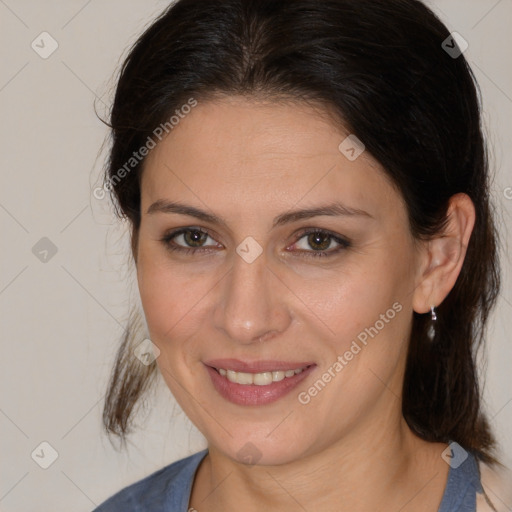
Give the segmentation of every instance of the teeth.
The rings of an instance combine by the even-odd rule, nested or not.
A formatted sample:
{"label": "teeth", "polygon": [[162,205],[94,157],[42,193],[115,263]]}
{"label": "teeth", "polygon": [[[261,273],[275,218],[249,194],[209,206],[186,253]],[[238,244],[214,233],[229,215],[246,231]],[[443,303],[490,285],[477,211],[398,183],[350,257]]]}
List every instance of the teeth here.
{"label": "teeth", "polygon": [[253,384],[262,386],[267,385],[269,385],[273,380],[272,372],[263,372],[265,373],[261,373],[253,374],[252,378],[253,382]]}
{"label": "teeth", "polygon": [[230,382],[245,385],[256,385],[263,386],[271,384],[273,382],[278,382],[286,378],[292,377],[302,372],[305,368],[298,368],[294,370],[278,371],[255,373],[236,372],[232,370],[218,369],[220,375],[226,377]]}
{"label": "teeth", "polygon": [[272,373],[272,379],[275,383],[276,382],[283,380],[285,377],[285,372],[283,371],[275,371],[273,372]]}

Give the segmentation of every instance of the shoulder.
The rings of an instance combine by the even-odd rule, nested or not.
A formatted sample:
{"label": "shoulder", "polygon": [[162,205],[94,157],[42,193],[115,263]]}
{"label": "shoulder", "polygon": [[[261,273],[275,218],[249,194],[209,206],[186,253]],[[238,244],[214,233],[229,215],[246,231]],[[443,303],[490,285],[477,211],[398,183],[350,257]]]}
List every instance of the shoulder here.
{"label": "shoulder", "polygon": [[481,478],[481,483],[484,493],[477,493],[477,512],[506,512],[512,510],[512,471],[504,466],[491,466],[480,461],[479,466]]}
{"label": "shoulder", "polygon": [[93,512],[148,512],[166,510],[173,510],[172,506],[177,507],[188,498],[194,474],[200,463],[208,451],[204,450],[188,457],[179,460],[124,488],[99,505]]}

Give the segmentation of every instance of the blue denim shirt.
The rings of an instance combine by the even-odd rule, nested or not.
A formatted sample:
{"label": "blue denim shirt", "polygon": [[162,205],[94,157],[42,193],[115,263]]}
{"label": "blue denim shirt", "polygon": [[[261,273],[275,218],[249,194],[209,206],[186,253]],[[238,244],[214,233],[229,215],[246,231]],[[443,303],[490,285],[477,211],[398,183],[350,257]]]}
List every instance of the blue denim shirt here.
{"label": "blue denim shirt", "polygon": [[[195,473],[200,463],[207,453],[207,449],[173,463],[157,471],[145,478],[124,488],[101,504],[92,512],[188,512],[190,496]],[[468,454],[467,459],[457,468],[450,467],[448,479],[444,495],[438,512],[476,512],[476,492],[482,492],[478,462],[472,454]]]}

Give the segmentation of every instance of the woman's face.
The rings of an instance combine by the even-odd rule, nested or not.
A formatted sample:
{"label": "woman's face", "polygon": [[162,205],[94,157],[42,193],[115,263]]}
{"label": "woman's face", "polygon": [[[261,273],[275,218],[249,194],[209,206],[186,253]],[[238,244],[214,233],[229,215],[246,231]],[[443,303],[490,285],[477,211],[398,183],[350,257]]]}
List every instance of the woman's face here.
{"label": "woman's face", "polygon": [[418,276],[419,253],[409,229],[405,207],[399,194],[392,186],[378,163],[357,145],[316,110],[296,104],[257,104],[246,99],[234,98],[197,104],[147,157],[141,185],[141,221],[137,250],[138,284],[151,339],[161,352],[156,361],[165,381],[187,415],[214,447],[232,459],[263,464],[280,464],[315,454],[348,437],[355,442],[385,434],[385,425],[396,428],[401,419],[401,389],[412,316],[413,294]]}

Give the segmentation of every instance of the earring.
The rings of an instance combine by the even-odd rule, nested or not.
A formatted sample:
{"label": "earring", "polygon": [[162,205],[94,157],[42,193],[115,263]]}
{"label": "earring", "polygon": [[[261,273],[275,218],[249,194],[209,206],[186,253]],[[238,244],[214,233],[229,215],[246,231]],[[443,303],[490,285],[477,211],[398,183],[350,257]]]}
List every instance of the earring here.
{"label": "earring", "polygon": [[431,305],[431,322],[427,332],[427,335],[431,342],[434,338],[435,334],[435,321],[437,320],[437,316],[435,310],[435,306]]}

